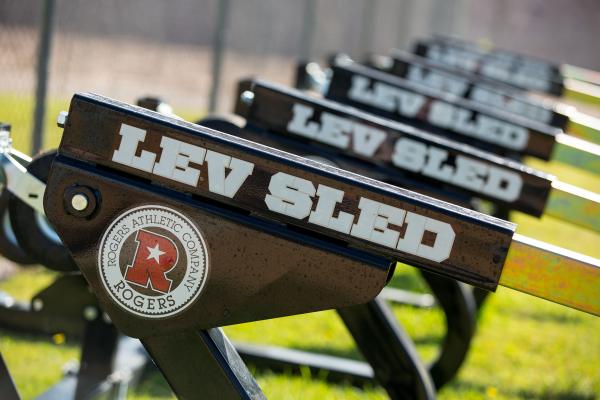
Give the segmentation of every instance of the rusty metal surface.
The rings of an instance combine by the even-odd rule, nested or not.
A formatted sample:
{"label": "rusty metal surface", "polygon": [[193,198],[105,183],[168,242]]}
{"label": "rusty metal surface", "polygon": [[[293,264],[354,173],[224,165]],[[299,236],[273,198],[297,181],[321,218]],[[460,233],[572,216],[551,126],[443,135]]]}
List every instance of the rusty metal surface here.
{"label": "rusty metal surface", "polygon": [[[375,170],[392,177],[396,174],[406,174],[437,188],[482,197],[532,215],[540,216],[544,209],[550,190],[553,177],[516,162],[501,158],[493,154],[481,151],[465,144],[459,144],[407,125],[394,122],[330,101],[315,98],[285,87],[259,80],[241,82],[238,90],[240,94],[248,90],[255,94],[251,104],[247,105],[240,101],[236,104],[236,112],[245,117],[249,125],[265,129],[272,133],[290,137],[299,142],[307,143],[316,149],[321,148],[339,154],[348,155],[372,166],[371,171],[365,174],[371,177]],[[518,176],[522,186],[513,200],[502,199],[500,194],[482,190],[468,189],[455,183],[449,178],[441,179],[432,173],[424,173],[425,166],[415,171],[395,165],[393,159],[395,150],[400,140],[408,140],[427,146],[428,150],[447,155],[443,162],[444,168],[456,168],[456,157],[486,165],[479,171],[493,169],[503,173]],[[341,134],[349,137],[345,147],[336,147],[315,139],[311,139],[291,130],[291,123],[294,119],[294,109],[298,104],[313,110],[306,124],[324,125],[323,116],[334,116],[343,119],[338,126],[346,126]],[[358,150],[352,131],[372,129],[383,133],[385,137],[372,155],[361,154]],[[418,164],[418,159],[414,159],[411,168]],[[391,179],[381,179],[389,183]]]}
{"label": "rusty metal surface", "polygon": [[589,257],[516,234],[510,247],[508,255],[500,281],[501,285],[599,316],[600,316],[600,260]]}
{"label": "rusty metal surface", "polygon": [[[77,95],[72,102],[59,153],[78,160],[83,160],[182,192],[227,204],[337,239],[374,254],[401,261],[489,289],[495,288],[514,228],[513,224],[490,217],[331,167],[203,128],[95,95]],[[382,245],[308,223],[306,219],[295,219],[268,210],[264,200],[271,176],[278,172],[287,173],[310,181],[339,189],[346,194],[339,210],[358,215],[358,203],[361,198],[366,198],[450,224],[456,236],[449,258],[441,262],[436,262]],[[120,144],[119,128],[125,122],[147,131],[146,140],[139,149],[158,152],[160,140],[164,135],[254,163],[254,171],[233,199],[209,192],[207,179],[200,179],[196,187],[189,186],[111,161],[112,153]],[[198,165],[201,177],[207,174],[206,165]]]}

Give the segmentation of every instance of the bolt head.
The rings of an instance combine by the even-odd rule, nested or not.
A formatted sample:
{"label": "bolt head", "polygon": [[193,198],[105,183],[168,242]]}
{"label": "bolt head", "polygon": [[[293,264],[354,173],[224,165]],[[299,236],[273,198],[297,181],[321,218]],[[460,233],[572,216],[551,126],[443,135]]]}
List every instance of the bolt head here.
{"label": "bolt head", "polygon": [[64,125],[65,127],[68,116],[68,112],[64,111],[61,111],[58,116],[57,119],[57,124],[60,128],[64,128]]}
{"label": "bolt head", "polygon": [[88,207],[89,203],[88,197],[83,194],[79,193],[78,193],[71,198],[71,204],[74,209],[78,211],[83,211]]}
{"label": "bolt head", "polygon": [[10,131],[6,130],[1,130],[0,128],[0,153],[5,154],[9,154],[11,150],[12,146],[12,139],[10,135]]}
{"label": "bolt head", "polygon": [[63,205],[68,213],[74,216],[82,218],[89,218],[94,212],[98,205],[98,194],[88,187],[75,184],[75,185],[68,187],[63,194]]}
{"label": "bolt head", "polygon": [[41,311],[43,307],[43,302],[42,300],[38,298],[33,300],[32,305],[34,311]]}
{"label": "bolt head", "polygon": [[92,306],[88,306],[84,308],[83,315],[86,320],[90,321],[95,320],[98,316],[98,310],[96,309],[97,308]]}
{"label": "bolt head", "polygon": [[252,91],[246,90],[240,95],[240,99],[243,103],[247,105],[251,105],[254,99],[254,94]]}

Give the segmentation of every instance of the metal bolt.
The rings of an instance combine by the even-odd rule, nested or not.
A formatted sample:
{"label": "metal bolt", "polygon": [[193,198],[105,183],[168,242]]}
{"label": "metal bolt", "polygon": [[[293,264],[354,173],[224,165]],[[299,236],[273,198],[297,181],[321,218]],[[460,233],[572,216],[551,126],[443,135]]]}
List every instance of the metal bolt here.
{"label": "metal bolt", "polygon": [[82,211],[86,209],[88,207],[89,203],[88,199],[86,195],[79,193],[75,193],[71,199],[71,204],[74,209],[78,211]]}
{"label": "metal bolt", "polygon": [[84,218],[91,217],[98,205],[98,194],[90,188],[85,186],[75,184],[65,190],[63,197],[63,203],[66,211],[70,214],[77,217]]}
{"label": "metal bolt", "polygon": [[6,154],[10,153],[12,146],[12,140],[10,136],[10,131],[8,130],[2,130],[0,127],[0,153],[5,154]]}
{"label": "metal bolt", "polygon": [[156,108],[156,111],[164,115],[170,116],[174,114],[172,107],[168,104],[166,103],[160,102]]}
{"label": "metal bolt", "polygon": [[43,307],[43,301],[40,299],[38,298],[33,300],[32,305],[34,311],[41,311]]}
{"label": "metal bolt", "polygon": [[86,320],[91,321],[96,319],[98,315],[98,311],[95,307],[91,306],[88,306],[84,308],[83,315]]}
{"label": "metal bolt", "polygon": [[246,90],[240,95],[240,99],[243,103],[247,105],[251,105],[254,99],[254,94],[252,91]]}
{"label": "metal bolt", "polygon": [[64,125],[65,127],[68,116],[68,112],[64,111],[61,111],[58,116],[57,119],[57,124],[60,128],[64,128]]}

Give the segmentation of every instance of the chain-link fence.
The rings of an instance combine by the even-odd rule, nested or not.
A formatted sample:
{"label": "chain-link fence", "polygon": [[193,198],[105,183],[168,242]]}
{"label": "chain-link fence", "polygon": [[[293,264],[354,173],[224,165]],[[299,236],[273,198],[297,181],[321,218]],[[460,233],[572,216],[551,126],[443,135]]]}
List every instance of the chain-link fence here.
{"label": "chain-link fence", "polygon": [[[70,96],[76,91],[92,91],[130,102],[143,95],[157,95],[172,103],[177,111],[190,118],[200,116],[211,107],[211,100],[218,111],[230,111],[233,101],[232,96],[238,79],[254,75],[279,82],[291,83],[296,58],[318,58],[335,51],[343,51],[355,56],[370,50],[385,50],[415,32],[414,19],[408,31],[402,9],[411,2],[423,21],[432,2],[380,0],[293,1],[265,0],[182,0],[167,2],[156,0],[134,1],[104,0],[92,2],[80,0],[0,0],[0,48],[2,52],[0,90],[0,119],[13,123],[15,146],[25,151],[33,147],[31,133],[34,129],[36,90],[44,89],[45,85],[36,85],[38,79],[47,76],[47,95],[44,122],[44,148],[58,144],[59,132],[52,124],[58,110],[67,107]],[[44,49],[38,39],[43,36],[44,9],[49,3],[53,5],[48,47],[49,59],[38,59]],[[214,60],[214,45],[222,45],[222,59]],[[400,16],[404,23],[395,23],[394,17]],[[48,75],[41,69],[48,61]]]}
{"label": "chain-link fence", "polygon": [[[44,85],[36,85],[41,77],[48,77],[46,101],[39,101],[45,107],[43,147],[52,147],[58,143],[59,133],[53,123],[57,112],[68,105],[69,98],[77,91],[92,91],[130,102],[143,95],[157,95],[172,103],[177,112],[194,119],[210,110],[212,100],[218,111],[231,111],[235,86],[239,78],[255,75],[278,82],[291,83],[295,60],[300,59],[320,59],[334,52],[344,52],[358,58],[369,52],[386,53],[391,47],[407,47],[413,38],[434,32],[454,34],[467,37],[498,39],[499,44],[563,60],[575,54],[584,66],[597,67],[593,43],[582,43],[569,36],[560,20],[569,21],[572,16],[583,24],[576,34],[592,37],[600,9],[587,0],[573,1],[566,9],[559,0],[548,0],[541,8],[539,0],[515,1],[483,0],[476,2],[464,0],[179,0],[166,2],[161,0],[100,0],[91,2],[82,0],[0,0],[0,120],[12,123],[15,146],[29,153],[33,144],[31,134],[34,129],[36,93],[43,93]],[[38,57],[43,51],[44,8],[52,4],[47,60]],[[562,32],[562,48],[547,48],[557,42],[546,38],[553,31]],[[223,50],[221,59],[214,59],[215,45]],[[536,26],[536,32],[527,32],[527,26]],[[48,75],[44,74],[44,61],[48,61]],[[522,40],[515,41],[515,35],[523,36]]]}
{"label": "chain-link fence", "polygon": [[0,26],[0,122],[12,123],[13,131],[13,139],[16,146],[29,152],[30,135],[32,128],[35,93],[35,70],[37,62],[36,54],[38,39],[38,28],[41,9],[37,7],[21,7],[18,0],[3,1],[0,16],[10,11],[11,18],[2,18]]}

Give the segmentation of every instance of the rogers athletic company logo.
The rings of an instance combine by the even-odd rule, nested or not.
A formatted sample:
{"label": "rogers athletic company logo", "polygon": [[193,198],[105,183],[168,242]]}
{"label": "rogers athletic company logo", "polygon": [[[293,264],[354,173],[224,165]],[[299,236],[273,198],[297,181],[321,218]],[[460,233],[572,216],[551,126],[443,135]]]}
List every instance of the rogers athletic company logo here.
{"label": "rogers athletic company logo", "polygon": [[106,231],[101,241],[98,263],[102,282],[113,300],[123,308],[137,315],[152,318],[163,318],[180,312],[193,303],[200,293],[205,283],[208,271],[208,257],[206,245],[200,232],[190,220],[177,211],[162,206],[148,205],[131,209],[116,218]]}

